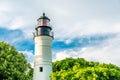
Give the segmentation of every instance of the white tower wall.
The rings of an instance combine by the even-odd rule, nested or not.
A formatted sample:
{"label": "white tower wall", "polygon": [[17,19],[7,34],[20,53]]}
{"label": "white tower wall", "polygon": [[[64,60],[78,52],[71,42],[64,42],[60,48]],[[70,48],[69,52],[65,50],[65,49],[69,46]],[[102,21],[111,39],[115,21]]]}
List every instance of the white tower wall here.
{"label": "white tower wall", "polygon": [[35,39],[35,57],[34,61],[35,59],[34,64],[34,76],[33,74],[34,78],[32,79],[37,80],[50,80],[50,74],[52,71],[52,40],[53,38],[49,36],[45,36],[41,35],[43,36],[37,36],[33,39]]}

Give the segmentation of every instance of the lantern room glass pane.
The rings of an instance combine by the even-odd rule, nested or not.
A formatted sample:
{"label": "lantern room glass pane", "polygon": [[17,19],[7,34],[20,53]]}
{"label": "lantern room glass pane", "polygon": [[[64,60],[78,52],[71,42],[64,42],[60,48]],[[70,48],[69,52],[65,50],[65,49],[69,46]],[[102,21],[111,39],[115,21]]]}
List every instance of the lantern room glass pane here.
{"label": "lantern room glass pane", "polygon": [[49,20],[45,19],[41,19],[38,21],[38,25],[41,26],[50,26],[50,24]]}
{"label": "lantern room glass pane", "polygon": [[45,27],[43,28],[38,28],[38,33],[37,31],[38,35],[50,35],[50,28]]}

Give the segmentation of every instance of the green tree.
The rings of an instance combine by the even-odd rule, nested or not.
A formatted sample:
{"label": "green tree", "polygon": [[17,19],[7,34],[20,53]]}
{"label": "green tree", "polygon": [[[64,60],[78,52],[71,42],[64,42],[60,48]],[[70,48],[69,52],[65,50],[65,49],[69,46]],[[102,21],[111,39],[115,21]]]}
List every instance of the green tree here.
{"label": "green tree", "polygon": [[115,65],[111,64],[104,64],[106,63],[101,64],[97,62],[87,61],[82,58],[72,59],[74,58],[66,58],[66,59],[59,61],[53,62],[53,72],[51,74],[51,79],[54,80],[120,80],[120,68]]}
{"label": "green tree", "polygon": [[29,66],[29,65],[26,60],[23,54],[18,52],[17,51],[13,46],[11,46],[8,44],[4,42],[0,42],[0,80],[32,80],[31,73],[32,71],[30,70],[32,70]]}

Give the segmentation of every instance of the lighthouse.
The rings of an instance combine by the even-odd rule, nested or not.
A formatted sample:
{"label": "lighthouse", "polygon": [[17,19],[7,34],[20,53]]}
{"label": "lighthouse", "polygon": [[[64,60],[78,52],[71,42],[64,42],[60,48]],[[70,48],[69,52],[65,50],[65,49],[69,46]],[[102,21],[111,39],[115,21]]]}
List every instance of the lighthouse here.
{"label": "lighthouse", "polygon": [[50,20],[45,14],[44,12],[43,15],[39,18],[37,19],[38,23],[35,29],[34,38],[35,44],[35,48],[34,63],[34,67],[33,80],[50,80],[50,74],[52,71],[52,42],[53,38],[52,27],[50,25]]}

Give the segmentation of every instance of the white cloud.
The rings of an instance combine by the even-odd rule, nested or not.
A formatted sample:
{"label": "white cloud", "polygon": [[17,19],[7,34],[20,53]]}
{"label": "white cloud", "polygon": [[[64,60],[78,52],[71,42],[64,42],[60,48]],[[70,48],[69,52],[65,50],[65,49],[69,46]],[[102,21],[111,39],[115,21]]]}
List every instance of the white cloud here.
{"label": "white cloud", "polygon": [[[90,0],[80,1],[75,0],[73,1],[55,1],[57,0],[49,1],[45,0],[43,1],[37,0],[33,1],[27,0],[26,1],[22,0],[18,1],[14,0],[8,1],[10,0],[4,0],[0,1],[0,24],[1,27],[5,27],[11,29],[20,29],[24,31],[30,38],[31,36],[32,35],[28,35],[33,32],[36,24],[37,24],[37,21],[36,21],[39,16],[41,16],[42,12],[47,12],[48,17],[50,17],[53,24],[52,23],[55,33],[55,38],[59,39],[63,38],[69,38],[80,37],[81,35],[85,35],[107,33],[116,33],[120,32],[120,27],[119,29],[120,23],[119,25],[120,17],[120,12],[119,10],[120,6],[116,0],[113,1],[111,0],[104,1],[105,0],[97,1],[88,1]],[[108,1],[110,2],[108,3],[107,1]],[[26,32],[29,31],[29,33]]]}
{"label": "white cloud", "polygon": [[114,23],[110,21],[111,22],[109,22],[105,20],[101,21],[103,20],[99,20],[95,19],[97,20],[92,20],[86,21],[82,22],[84,21],[75,23],[71,24],[73,25],[67,24],[69,25],[62,25],[64,26],[58,29],[60,30],[56,29],[55,33],[57,38],[62,38],[63,39],[68,38],[66,39],[70,38],[69,39],[82,36],[85,35],[90,35],[101,34],[105,34],[114,33],[112,34],[116,33],[120,33],[120,27],[118,26],[120,26],[119,22]]}
{"label": "white cloud", "polygon": [[17,17],[14,19],[13,20],[10,25],[11,30],[12,29],[16,29],[21,28],[25,26],[25,22],[23,18],[21,17]]}
{"label": "white cloud", "polygon": [[66,45],[67,44],[70,44],[72,41],[72,39],[69,39],[65,40]]}
{"label": "white cloud", "polygon": [[104,43],[102,43],[99,45],[84,47],[81,49],[82,48],[73,49],[69,49],[56,53],[56,60],[60,60],[65,58],[68,57],[72,57],[76,58],[78,57],[85,58],[87,60],[96,61],[108,63],[112,63],[117,65],[120,66],[120,62],[119,64],[120,60],[120,35],[117,36],[117,37],[106,40]]}
{"label": "white cloud", "polygon": [[20,51],[18,52],[22,52],[27,60],[29,64],[30,62],[32,68],[33,66],[34,68],[34,56],[32,51],[26,51],[28,50],[24,51]]}
{"label": "white cloud", "polygon": [[[66,58],[71,56],[65,53],[67,52],[65,51],[61,52],[58,52],[56,56],[57,60],[61,60]],[[53,59],[53,61],[54,61],[54,60]]]}
{"label": "white cloud", "polygon": [[0,4],[0,12],[9,12],[11,9],[11,7],[8,2],[1,1]]}

